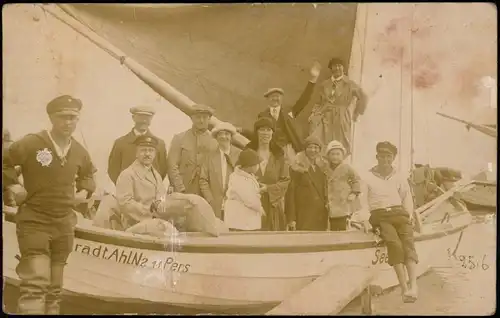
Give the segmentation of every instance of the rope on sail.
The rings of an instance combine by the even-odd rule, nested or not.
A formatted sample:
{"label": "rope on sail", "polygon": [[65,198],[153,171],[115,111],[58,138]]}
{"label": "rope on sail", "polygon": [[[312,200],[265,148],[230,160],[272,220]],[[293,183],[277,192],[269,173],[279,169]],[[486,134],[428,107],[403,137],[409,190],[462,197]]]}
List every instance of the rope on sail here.
{"label": "rope on sail", "polygon": [[414,74],[413,69],[414,65],[413,56],[413,43],[414,21],[414,16],[415,4],[412,4],[411,15],[410,38],[410,44],[409,42],[410,47],[409,51],[410,55],[410,172],[413,168],[414,164],[414,98],[413,93],[414,77],[413,79]]}
{"label": "rope on sail", "polygon": [[401,172],[402,166],[402,152],[403,154],[402,148],[403,136],[402,138],[403,132],[402,134],[403,126],[403,76],[404,60],[403,62],[404,55],[404,51],[405,50],[401,49],[400,55],[400,93],[399,98],[400,96],[399,111],[399,140],[398,144],[399,152],[398,168],[399,172]]}

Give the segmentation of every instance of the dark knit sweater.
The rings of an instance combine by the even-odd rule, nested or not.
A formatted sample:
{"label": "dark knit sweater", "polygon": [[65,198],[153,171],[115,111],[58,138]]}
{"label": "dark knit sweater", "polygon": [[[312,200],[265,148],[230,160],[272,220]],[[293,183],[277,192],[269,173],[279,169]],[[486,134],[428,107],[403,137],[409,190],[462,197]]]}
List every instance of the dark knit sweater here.
{"label": "dark knit sweater", "polygon": [[[90,196],[95,190],[96,185],[93,176],[96,170],[91,161],[90,156],[80,143],[73,139],[64,164],[57,154],[46,130],[36,134],[29,134],[10,146],[3,159],[3,180],[4,186],[19,183],[15,169],[16,164],[21,166],[27,197],[24,203],[28,208],[37,214],[26,217],[45,223],[67,218],[72,212],[75,202],[75,192],[84,189],[88,191]],[[51,152],[52,160],[44,161],[41,154]]]}

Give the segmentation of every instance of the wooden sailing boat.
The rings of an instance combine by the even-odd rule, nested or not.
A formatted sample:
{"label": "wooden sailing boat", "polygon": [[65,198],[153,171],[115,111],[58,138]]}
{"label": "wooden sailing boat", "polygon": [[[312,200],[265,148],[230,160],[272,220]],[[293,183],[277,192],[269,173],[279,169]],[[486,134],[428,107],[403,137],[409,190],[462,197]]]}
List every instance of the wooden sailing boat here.
{"label": "wooden sailing boat", "polygon": [[[492,164],[490,163],[487,168],[471,178],[476,181],[477,186],[461,194],[461,200],[465,202],[472,213],[487,213],[496,212],[497,202],[497,180],[492,168]],[[472,128],[490,137],[497,138],[497,125],[480,124],[465,120],[438,112],[437,114],[443,117],[465,124],[468,129]]]}
{"label": "wooden sailing boat", "polygon": [[[128,303],[148,305],[180,306],[208,312],[216,311],[257,313],[267,311],[337,266],[344,268],[354,267],[377,271],[377,276],[373,284],[385,287],[397,284],[391,267],[387,263],[385,246],[377,246],[377,239],[374,235],[354,230],[345,232],[235,232],[216,237],[207,237],[199,233],[186,233],[180,238],[176,237],[161,239],[93,227],[88,220],[81,219],[76,227],[74,251],[70,257],[65,273],[64,289],[66,293],[120,303],[124,311]],[[420,232],[416,236],[416,245],[420,258],[418,272],[423,273],[435,257],[451,246],[456,246],[462,232],[472,221],[467,209],[458,209],[450,203],[449,198],[457,191],[473,185],[465,184],[449,191],[419,209],[423,224]],[[3,272],[6,283],[17,285],[19,281],[16,272],[18,249],[16,244],[15,209],[4,207],[3,233],[4,237]],[[193,102],[162,81],[149,71],[122,53],[115,56],[136,74],[175,106],[187,112]],[[46,6],[46,10],[102,46],[108,47],[107,52],[117,52],[81,25],[58,12],[51,6]],[[340,291],[344,286],[332,286]],[[336,274],[346,276],[345,271]]]}

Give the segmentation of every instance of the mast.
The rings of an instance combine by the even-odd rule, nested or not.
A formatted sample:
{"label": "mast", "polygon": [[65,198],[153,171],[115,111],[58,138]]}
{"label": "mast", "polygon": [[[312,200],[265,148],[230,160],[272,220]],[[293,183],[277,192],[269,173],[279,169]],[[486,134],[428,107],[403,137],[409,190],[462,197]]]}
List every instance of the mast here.
{"label": "mast", "polygon": [[403,107],[403,79],[404,51],[405,50],[401,49],[400,54],[400,84],[399,105],[400,103],[399,110],[399,135],[398,146],[399,150],[398,163],[398,169],[400,173],[402,169],[403,155],[402,157],[403,151],[402,152],[403,146],[403,114],[404,116]]}
{"label": "mast", "polygon": [[[360,47],[361,58],[360,65],[359,86],[362,87],[364,62],[366,52],[367,30],[368,13],[369,7],[369,3],[363,4],[357,3],[357,15],[356,19],[358,19],[358,14],[360,10],[360,5],[363,5],[365,9],[364,22],[363,43]],[[357,123],[353,122],[351,130],[351,148],[350,163],[353,164],[354,160],[355,141],[355,137],[356,127]],[[356,30],[357,25],[354,29]]]}
{"label": "mast", "polygon": [[[413,80],[413,47],[414,17],[414,13],[416,4],[412,4],[411,15],[410,39],[410,48],[409,52],[410,56],[410,172],[413,168],[414,164],[414,121],[413,88],[414,81]],[[426,155],[429,157],[429,154]]]}

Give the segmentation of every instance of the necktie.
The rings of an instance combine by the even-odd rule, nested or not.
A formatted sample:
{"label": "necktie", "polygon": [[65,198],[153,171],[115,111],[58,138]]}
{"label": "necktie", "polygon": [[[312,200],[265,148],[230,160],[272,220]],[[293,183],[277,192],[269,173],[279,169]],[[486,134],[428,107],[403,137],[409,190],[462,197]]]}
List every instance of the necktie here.
{"label": "necktie", "polygon": [[278,111],[275,107],[273,110],[272,108],[272,115],[275,120],[278,120],[278,114],[279,116]]}
{"label": "necktie", "polygon": [[231,162],[230,158],[228,154],[224,153],[224,156],[226,161],[229,167],[230,166],[232,169],[233,167],[233,166]]}

